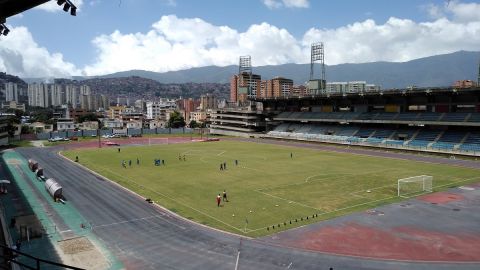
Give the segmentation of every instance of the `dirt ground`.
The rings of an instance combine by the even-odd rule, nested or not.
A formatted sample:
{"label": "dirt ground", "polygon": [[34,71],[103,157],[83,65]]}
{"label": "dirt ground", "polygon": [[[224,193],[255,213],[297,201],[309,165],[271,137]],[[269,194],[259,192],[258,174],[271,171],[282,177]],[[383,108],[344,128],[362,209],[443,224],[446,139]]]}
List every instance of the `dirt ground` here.
{"label": "dirt ground", "polygon": [[60,241],[56,246],[58,253],[62,260],[64,264],[82,268],[87,269],[108,269],[110,265],[108,261],[105,257],[99,250],[88,238],[84,237],[79,237]]}

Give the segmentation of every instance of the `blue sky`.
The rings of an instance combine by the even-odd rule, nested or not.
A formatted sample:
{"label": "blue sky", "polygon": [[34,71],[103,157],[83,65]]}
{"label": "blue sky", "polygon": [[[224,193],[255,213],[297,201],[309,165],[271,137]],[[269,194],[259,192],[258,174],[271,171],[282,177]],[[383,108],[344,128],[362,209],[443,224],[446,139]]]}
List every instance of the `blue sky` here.
{"label": "blue sky", "polygon": [[131,69],[142,69],[162,72],[208,65],[221,65],[236,64],[239,55],[251,54],[253,65],[293,63],[304,63],[308,61],[309,44],[318,41],[325,42],[327,64],[353,62],[390,61],[405,61],[420,57],[460,50],[480,50],[480,5],[479,1],[405,0],[340,0],[332,1],[290,0],[97,0],[73,0],[80,8],[75,18],[67,14],[53,1],[41,7],[7,19],[7,24],[12,30],[9,36],[0,38],[0,70],[24,76],[38,77],[43,76],[96,75]]}

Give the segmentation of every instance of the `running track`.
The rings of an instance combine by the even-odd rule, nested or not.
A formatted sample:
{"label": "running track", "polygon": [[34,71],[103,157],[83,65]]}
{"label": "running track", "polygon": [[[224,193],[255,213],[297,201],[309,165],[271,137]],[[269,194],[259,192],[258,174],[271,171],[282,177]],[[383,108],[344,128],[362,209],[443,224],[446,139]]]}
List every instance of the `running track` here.
{"label": "running track", "polygon": [[[339,250],[328,252],[306,246],[297,245],[299,237],[287,243],[278,240],[286,239],[280,234],[260,239],[243,239],[240,246],[240,237],[215,230],[184,220],[165,210],[147,203],[141,198],[85,170],[57,155],[57,151],[70,145],[47,148],[20,148],[16,150],[26,158],[34,158],[43,166],[47,175],[55,177],[64,188],[69,200],[94,227],[93,232],[119,260],[121,260],[127,269],[235,269],[238,255],[238,269],[330,269],[405,269],[480,269],[480,260],[466,260],[462,262],[429,262],[413,257],[409,260],[387,258],[383,259],[367,256],[360,256]],[[347,149],[330,146],[269,140],[262,140],[261,142],[331,151],[407,159],[476,168],[480,167],[475,161],[455,160],[406,154],[391,153],[361,149]],[[330,222],[341,222],[342,217]],[[310,226],[323,226],[323,222]],[[419,219],[423,218],[420,211],[420,216],[412,216]],[[291,230],[294,234],[301,229]],[[365,242],[363,247],[368,247],[369,243]],[[388,212],[388,208],[382,210]]]}

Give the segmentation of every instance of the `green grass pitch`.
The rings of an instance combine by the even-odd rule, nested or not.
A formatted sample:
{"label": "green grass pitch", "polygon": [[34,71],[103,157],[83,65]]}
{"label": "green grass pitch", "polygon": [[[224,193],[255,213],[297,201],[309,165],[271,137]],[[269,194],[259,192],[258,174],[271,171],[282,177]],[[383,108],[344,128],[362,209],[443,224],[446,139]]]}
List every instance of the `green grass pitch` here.
{"label": "green grass pitch", "polygon": [[[397,195],[397,179],[420,175],[433,175],[433,186],[435,191],[479,181],[480,177],[477,170],[441,165],[359,155],[330,152],[308,149],[249,142],[221,141],[133,147],[124,147],[119,154],[117,148],[87,149],[64,152],[65,156],[73,160],[78,155],[81,164],[135,192],[187,218],[206,225],[239,234],[255,237],[358,211],[402,200]],[[227,190],[229,202],[222,203],[222,207],[217,207],[216,196]],[[154,159],[165,159],[165,166],[154,166]],[[227,169],[221,172],[220,165],[223,161],[227,163]],[[127,168],[121,167],[122,160],[126,160]],[[140,165],[136,165],[137,156],[140,160]],[[132,160],[132,166],[128,165],[128,160]],[[235,160],[240,161],[237,167]]]}

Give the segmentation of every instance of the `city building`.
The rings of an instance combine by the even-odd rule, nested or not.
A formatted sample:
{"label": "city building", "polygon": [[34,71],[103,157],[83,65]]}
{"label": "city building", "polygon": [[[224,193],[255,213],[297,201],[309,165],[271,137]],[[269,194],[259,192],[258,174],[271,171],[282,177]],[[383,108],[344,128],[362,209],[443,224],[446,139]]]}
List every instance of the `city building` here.
{"label": "city building", "polygon": [[273,96],[276,97],[281,97],[290,96],[291,93],[293,88],[293,80],[284,78],[282,77],[276,77],[272,79],[272,88]]}
{"label": "city building", "polygon": [[19,91],[18,86],[16,83],[8,82],[6,83],[5,84],[5,101],[14,101],[19,102]]}
{"label": "city building", "polygon": [[34,107],[42,107],[46,108],[51,106],[51,100],[50,102],[51,97],[49,94],[49,88],[47,84],[39,84],[33,83],[35,84],[28,84],[28,105]]}
{"label": "city building", "polygon": [[91,90],[90,86],[86,85],[81,85],[79,89],[79,95],[91,95]]}
{"label": "city building", "polygon": [[73,119],[69,118],[61,118],[57,120],[57,130],[60,131],[72,130],[75,129],[75,124]]}
{"label": "city building", "polygon": [[249,134],[265,130],[265,117],[261,111],[257,111],[254,105],[241,108],[227,108],[217,109],[211,113],[210,122],[210,134],[217,134],[241,136],[249,136]]}
{"label": "city building", "polygon": [[366,81],[350,81],[349,83],[348,81],[348,86],[347,93],[360,93],[365,92],[366,85]]}
{"label": "city building", "polygon": [[188,122],[186,121],[187,125],[188,123],[189,125],[190,121],[201,122],[205,122],[207,118],[207,113],[204,111],[193,111],[195,112],[190,112],[189,120]]}
{"label": "city building", "polygon": [[20,110],[24,112],[26,111],[25,106],[26,105],[22,103],[18,103],[15,101],[8,101],[10,102],[3,103],[1,104],[1,108],[4,109],[11,109]]}
{"label": "city building", "polygon": [[292,90],[291,96],[304,96],[308,94],[307,87],[303,85],[293,85]]}
{"label": "city building", "polygon": [[211,94],[205,94],[207,95],[202,95],[200,98],[200,110],[204,110],[203,111],[210,109],[213,109],[217,108],[217,104],[216,97]]}
{"label": "city building", "polygon": [[107,112],[107,117],[113,119],[119,119],[121,118],[121,114],[125,111],[127,107],[125,106],[110,106],[109,110]]}
{"label": "city building", "polygon": [[9,144],[8,123],[10,116],[2,116],[4,115],[0,116],[0,145],[7,145]]}
{"label": "city building", "polygon": [[123,120],[119,119],[110,119],[107,118],[103,119],[103,126],[107,128],[112,128],[119,129],[123,128]]}
{"label": "city building", "polygon": [[141,129],[143,126],[142,121],[129,121],[127,122],[126,123],[126,128],[129,129]]}
{"label": "city building", "polygon": [[257,89],[260,96],[261,77],[260,75],[247,73],[248,72],[244,72],[238,75],[233,75],[231,79],[230,92],[230,100],[233,102],[245,102],[249,98],[257,97]]}
{"label": "city building", "polygon": [[64,91],[63,93],[62,85],[56,84],[50,84],[49,87],[49,91],[51,96],[50,101],[51,99],[51,105],[54,106],[60,106],[63,104],[65,104]]}
{"label": "city building", "polygon": [[117,96],[117,103],[116,101],[117,106],[130,106],[130,102],[128,97],[123,96],[119,96],[118,98]]}
{"label": "city building", "polygon": [[77,108],[79,102],[78,99],[78,90],[76,86],[72,85],[66,85],[65,88],[65,103],[67,104],[74,109]]}
{"label": "city building", "polygon": [[35,132],[33,133],[37,133],[52,132],[53,130],[53,125],[49,124],[47,124],[40,122],[36,122],[32,123],[28,126]]}
{"label": "city building", "polygon": [[348,82],[328,82],[324,91],[323,94],[328,93],[346,93],[348,90]]}
{"label": "city building", "polygon": [[230,84],[230,101],[233,102],[237,102],[238,96],[238,75],[234,75],[231,77]]}
{"label": "city building", "polygon": [[454,83],[453,87],[458,88],[467,88],[476,87],[477,85],[475,81],[469,80],[459,80]]}
{"label": "city building", "polygon": [[172,100],[162,99],[158,102],[147,102],[146,104],[147,114],[147,118],[150,119],[155,119],[168,120],[169,118],[169,114],[177,109],[177,104]]}
{"label": "city building", "polygon": [[77,128],[81,130],[97,130],[99,128],[99,124],[98,121],[87,121],[77,124]]}

